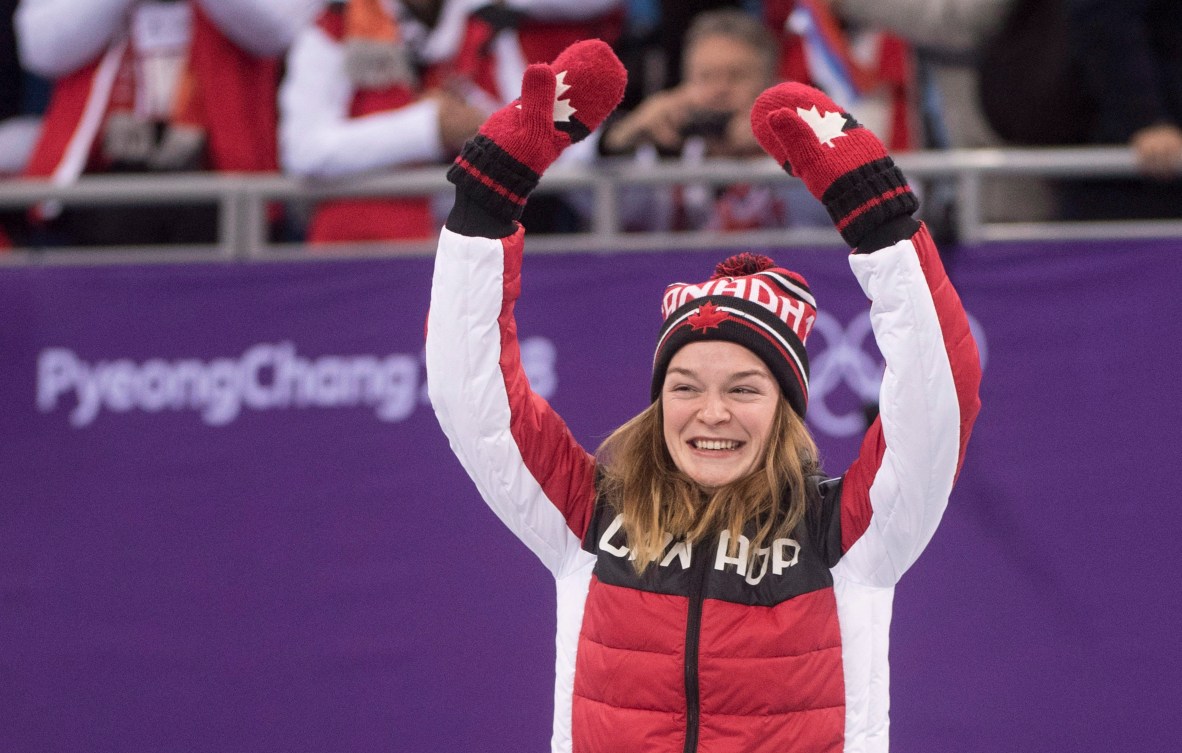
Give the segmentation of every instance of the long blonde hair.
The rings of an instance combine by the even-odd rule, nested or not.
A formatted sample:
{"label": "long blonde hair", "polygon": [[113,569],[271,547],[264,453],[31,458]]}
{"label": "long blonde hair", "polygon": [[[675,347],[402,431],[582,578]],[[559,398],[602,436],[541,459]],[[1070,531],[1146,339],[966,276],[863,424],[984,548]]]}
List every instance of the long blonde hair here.
{"label": "long blonde hair", "polygon": [[641,572],[660,558],[670,539],[697,542],[724,530],[730,532],[730,556],[734,556],[746,524],[754,522],[756,529],[748,551],[751,558],[771,540],[789,536],[805,514],[809,498],[805,480],[818,469],[818,450],[804,423],[782,396],[777,405],[763,459],[752,473],[708,493],[676,467],[664,440],[661,398],[612,433],[598,448],[596,455],[603,473],[599,487],[607,502],[620,514],[636,572]]}

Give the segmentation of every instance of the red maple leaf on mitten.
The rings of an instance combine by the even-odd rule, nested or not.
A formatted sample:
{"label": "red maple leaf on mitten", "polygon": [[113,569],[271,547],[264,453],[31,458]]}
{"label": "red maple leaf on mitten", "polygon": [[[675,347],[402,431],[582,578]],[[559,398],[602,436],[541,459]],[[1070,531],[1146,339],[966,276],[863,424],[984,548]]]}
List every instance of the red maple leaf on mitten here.
{"label": "red maple leaf on mitten", "polygon": [[542,174],[567,146],[584,138],[597,128],[622,99],[626,78],[626,71],[608,44],[599,39],[579,41],[565,49],[551,64],[531,64],[525,71],[520,98],[492,114],[479,130],[478,134],[466,143],[447,175],[461,193],[478,202],[491,214],[509,221],[519,219],[529,193],[535,188]]}
{"label": "red maple leaf on mitten", "polygon": [[917,200],[880,140],[819,90],[797,82],[785,82],[769,88],[758,97],[751,112],[752,128],[761,146],[787,170],[801,179],[811,193],[825,205],[838,230],[851,247],[856,247],[868,233],[895,218],[912,214],[918,207]]}

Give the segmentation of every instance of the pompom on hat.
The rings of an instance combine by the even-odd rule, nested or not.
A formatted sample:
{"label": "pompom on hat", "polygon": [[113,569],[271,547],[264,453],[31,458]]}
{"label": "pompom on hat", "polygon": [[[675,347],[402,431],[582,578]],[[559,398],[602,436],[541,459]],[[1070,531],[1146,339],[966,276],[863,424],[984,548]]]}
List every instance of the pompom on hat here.
{"label": "pompom on hat", "polygon": [[778,266],[770,257],[742,252],[721,262],[710,279],[699,284],[675,283],[666,288],[662,302],[663,323],[654,357],[651,399],[655,402],[660,395],[669,363],[678,350],[693,342],[717,340],[733,342],[749,349],[766,364],[792,408],[803,418],[807,408],[809,371],[805,343],[816,317],[816,302],[803,276]]}

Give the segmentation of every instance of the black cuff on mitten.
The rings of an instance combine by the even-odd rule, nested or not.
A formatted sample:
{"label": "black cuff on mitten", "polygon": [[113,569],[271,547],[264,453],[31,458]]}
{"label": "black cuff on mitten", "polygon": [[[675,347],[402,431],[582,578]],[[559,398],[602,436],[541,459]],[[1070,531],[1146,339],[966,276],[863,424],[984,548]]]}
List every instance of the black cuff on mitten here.
{"label": "black cuff on mitten", "polygon": [[899,217],[908,217],[918,209],[918,202],[901,172],[890,157],[886,156],[860,166],[841,176],[827,188],[821,198],[837,228],[848,245],[853,248],[863,245],[863,239],[876,229]]}
{"label": "black cuff on mitten", "polygon": [[466,143],[457,159],[447,172],[447,179],[457,186],[457,204],[461,195],[465,195],[481,206],[488,215],[512,226],[520,217],[528,196],[537,185],[541,176],[516,159],[485,135],[479,134]]}
{"label": "black cuff on mitten", "polygon": [[920,223],[909,215],[894,218],[872,230],[862,238],[860,244],[854,249],[854,253],[861,254],[867,254],[893,245],[901,241],[912,237],[919,229]]}
{"label": "black cuff on mitten", "polygon": [[487,208],[470,195],[457,191],[454,202],[445,223],[446,228],[458,234],[470,237],[482,237],[496,239],[508,237],[517,231],[517,222],[489,212]]}

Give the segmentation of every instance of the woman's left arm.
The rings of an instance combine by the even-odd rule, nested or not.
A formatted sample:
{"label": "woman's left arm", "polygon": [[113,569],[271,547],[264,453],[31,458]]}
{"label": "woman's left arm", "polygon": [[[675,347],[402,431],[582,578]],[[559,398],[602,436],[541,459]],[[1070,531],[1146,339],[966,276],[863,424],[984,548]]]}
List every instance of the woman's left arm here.
{"label": "woman's left arm", "polygon": [[837,567],[842,574],[869,585],[892,586],[925,549],[945,510],[979,407],[978,389],[981,373],[978,355],[963,306],[947,276],[928,230],[920,225],[912,234],[868,253],[851,254],[850,265],[871,302],[871,324],[886,366],[880,393],[878,418],[866,433],[858,457],[843,476],[840,501],[843,558]]}
{"label": "woman's left arm", "polygon": [[865,436],[859,455],[841,479],[826,484],[826,497],[839,503],[840,550],[829,555],[839,561],[833,573],[869,586],[892,587],[927,545],[946,507],[979,406],[980,363],[965,312],[926,229],[910,216],[919,206],[906,181],[877,138],[819,91],[797,83],[785,83],[768,90],[758,98],[752,113],[752,127],[763,148],[798,177],[827,208],[839,232],[854,250],[849,263],[871,302],[871,323],[886,364],[877,418]]}

